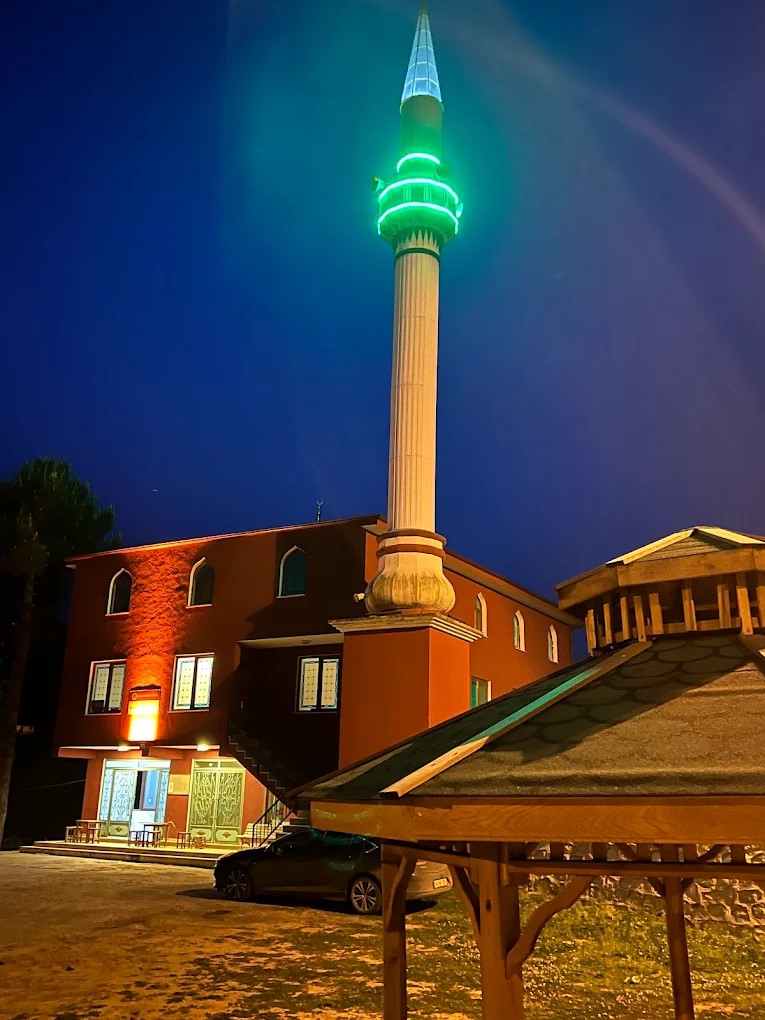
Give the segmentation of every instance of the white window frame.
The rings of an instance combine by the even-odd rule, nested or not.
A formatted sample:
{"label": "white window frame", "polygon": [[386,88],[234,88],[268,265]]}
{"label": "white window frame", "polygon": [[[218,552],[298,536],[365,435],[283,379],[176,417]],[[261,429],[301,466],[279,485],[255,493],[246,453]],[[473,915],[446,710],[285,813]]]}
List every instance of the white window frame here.
{"label": "white window frame", "polygon": [[[492,682],[479,677],[471,677],[471,708],[478,707],[491,701],[492,695]],[[481,684],[485,685],[486,695],[486,700],[483,702],[478,702],[475,706],[472,704],[473,698],[472,699],[473,684]]]}
{"label": "white window frame", "polygon": [[305,597],[306,591],[302,592],[287,594],[282,594],[283,582],[283,578],[284,566],[288,558],[295,552],[300,552],[307,558],[305,550],[300,547],[295,545],[285,552],[280,562],[277,594],[277,598],[281,599]]}
{"label": "white window frame", "polygon": [[199,603],[193,603],[192,601],[194,590],[194,585],[196,573],[204,566],[210,565],[205,557],[203,557],[193,565],[190,572],[189,581],[187,603],[187,608],[203,608],[211,606],[213,602]]}
{"label": "white window frame", "polygon": [[513,622],[513,637],[514,649],[526,652],[525,625],[525,621],[521,611],[517,610],[514,615]]}
{"label": "white window frame", "polygon": [[[209,711],[211,705],[215,658],[214,653],[188,653],[176,655],[174,663],[171,705],[171,712],[191,712]],[[189,706],[178,706],[176,702],[180,664],[190,659],[194,659],[194,673]],[[208,659],[212,660],[210,687],[210,696],[206,705],[195,705],[199,661]]]}
{"label": "white window frame", "polygon": [[548,658],[551,663],[559,663],[559,646],[557,630],[553,624],[550,624],[548,631]]}
{"label": "white window frame", "polygon": [[[339,705],[339,694],[341,663],[340,657],[331,655],[321,655],[319,656],[300,656],[298,663],[296,711],[302,713],[318,712],[322,713],[337,712]],[[317,682],[315,703],[305,704],[303,695],[305,679],[304,668],[306,663],[318,663],[319,668]],[[323,706],[322,702],[324,698],[325,684],[332,678],[325,678],[325,668],[329,664],[334,664],[336,668],[335,683],[335,697],[332,705]]]}
{"label": "white window frame", "polygon": [[[486,600],[482,593],[478,592],[475,597],[474,602],[474,628],[487,637],[488,624],[487,613],[487,605]],[[480,611],[480,626],[478,626],[478,615]]]}
{"label": "white window frame", "polygon": [[[126,568],[122,568],[114,574],[111,580],[108,593],[106,616],[121,616],[128,615],[130,608],[130,602],[132,602],[132,574]],[[113,605],[114,591],[117,580],[123,574],[129,575],[131,581],[131,592],[130,599],[127,610],[115,612],[112,607]]]}
{"label": "white window frame", "polygon": [[[91,663],[90,673],[86,696],[85,715],[92,716],[110,715],[114,716],[122,714],[124,705],[126,670],[126,659],[118,659],[116,660],[98,660]],[[123,666],[122,688],[119,709],[108,710],[108,708],[98,711],[91,711],[92,693],[97,667],[109,666],[109,676],[104,704],[108,705],[112,687],[114,666]]]}

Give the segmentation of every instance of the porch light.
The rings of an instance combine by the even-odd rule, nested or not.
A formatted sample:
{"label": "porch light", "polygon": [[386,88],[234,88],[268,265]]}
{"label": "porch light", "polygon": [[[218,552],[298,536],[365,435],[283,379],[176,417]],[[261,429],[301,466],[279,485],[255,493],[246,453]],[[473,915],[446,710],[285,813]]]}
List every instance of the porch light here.
{"label": "porch light", "polygon": [[128,740],[136,742],[147,742],[155,740],[157,736],[161,692],[159,687],[152,687],[135,688],[130,692],[128,706]]}

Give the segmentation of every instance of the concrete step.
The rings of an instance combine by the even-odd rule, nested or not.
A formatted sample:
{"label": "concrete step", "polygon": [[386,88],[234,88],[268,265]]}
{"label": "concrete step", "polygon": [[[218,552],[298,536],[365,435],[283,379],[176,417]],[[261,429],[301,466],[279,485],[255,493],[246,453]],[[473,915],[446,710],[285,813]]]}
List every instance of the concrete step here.
{"label": "concrete step", "polygon": [[38,841],[32,845],[20,847],[20,852],[25,853],[100,860],[188,867],[212,870],[218,858],[225,853],[235,851],[238,846],[200,850],[179,850],[159,848],[128,847],[124,846],[116,847],[87,844],[74,844],[56,841]]}

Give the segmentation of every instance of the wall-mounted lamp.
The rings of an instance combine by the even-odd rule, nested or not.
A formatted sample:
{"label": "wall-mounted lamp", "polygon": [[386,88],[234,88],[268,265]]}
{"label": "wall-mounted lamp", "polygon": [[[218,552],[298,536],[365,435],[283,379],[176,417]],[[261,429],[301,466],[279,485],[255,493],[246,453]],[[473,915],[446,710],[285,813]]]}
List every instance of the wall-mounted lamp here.
{"label": "wall-mounted lamp", "polygon": [[210,750],[210,745],[204,741],[200,741],[197,743],[196,750],[199,752],[206,752]]}

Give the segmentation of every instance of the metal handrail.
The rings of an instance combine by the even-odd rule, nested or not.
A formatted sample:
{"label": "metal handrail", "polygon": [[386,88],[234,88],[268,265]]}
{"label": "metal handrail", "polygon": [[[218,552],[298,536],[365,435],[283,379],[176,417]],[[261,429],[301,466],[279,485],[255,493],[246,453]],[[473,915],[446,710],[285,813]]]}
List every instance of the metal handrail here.
{"label": "metal handrail", "polygon": [[[285,803],[277,798],[269,806],[256,821],[251,824],[250,848],[258,848],[267,843],[292,812],[290,807]],[[256,845],[256,834],[260,826],[266,829],[266,833]]]}

